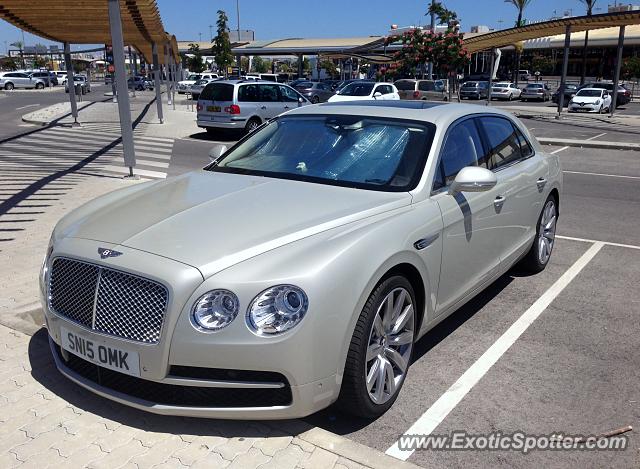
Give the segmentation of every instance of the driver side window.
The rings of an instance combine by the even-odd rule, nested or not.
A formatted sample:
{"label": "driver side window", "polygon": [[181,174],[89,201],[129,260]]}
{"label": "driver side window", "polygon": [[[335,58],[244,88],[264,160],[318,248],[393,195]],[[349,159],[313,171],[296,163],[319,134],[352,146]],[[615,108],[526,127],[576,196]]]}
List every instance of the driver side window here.
{"label": "driver side window", "polygon": [[434,178],[433,190],[436,191],[450,185],[453,181],[460,170],[467,166],[472,166],[485,165],[484,151],[481,138],[474,119],[467,119],[457,124],[450,130],[442,147],[440,155],[440,160]]}

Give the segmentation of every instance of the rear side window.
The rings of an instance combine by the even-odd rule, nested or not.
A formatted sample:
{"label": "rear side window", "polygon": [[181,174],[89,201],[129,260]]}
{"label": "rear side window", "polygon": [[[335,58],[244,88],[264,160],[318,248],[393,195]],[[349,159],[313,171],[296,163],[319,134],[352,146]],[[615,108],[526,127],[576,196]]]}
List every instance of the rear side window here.
{"label": "rear side window", "polygon": [[434,190],[438,190],[451,184],[460,170],[467,166],[471,166],[484,165],[484,154],[482,142],[478,129],[473,119],[466,119],[453,127],[448,134],[442,150],[439,165],[434,180]]}
{"label": "rear side window", "polygon": [[238,98],[238,102],[258,102],[259,98],[258,85],[254,84],[244,85],[239,87]]}
{"label": "rear side window", "polygon": [[418,85],[418,89],[421,91],[435,91],[435,86],[434,82],[425,81],[421,81]]}
{"label": "rear side window", "polygon": [[213,82],[215,83],[210,83],[205,87],[200,96],[200,99],[204,100],[215,101],[233,101],[233,96],[234,86],[230,84],[217,83]]}
{"label": "rear side window", "polygon": [[490,169],[495,169],[515,162],[522,158],[521,145],[521,139],[525,140],[522,134],[518,135],[513,125],[508,119],[497,117],[483,117],[480,121],[485,133],[490,148],[488,165]]}
{"label": "rear side window", "polygon": [[280,100],[278,92],[278,85],[269,85],[262,84],[258,85],[259,93],[259,102],[277,102]]}

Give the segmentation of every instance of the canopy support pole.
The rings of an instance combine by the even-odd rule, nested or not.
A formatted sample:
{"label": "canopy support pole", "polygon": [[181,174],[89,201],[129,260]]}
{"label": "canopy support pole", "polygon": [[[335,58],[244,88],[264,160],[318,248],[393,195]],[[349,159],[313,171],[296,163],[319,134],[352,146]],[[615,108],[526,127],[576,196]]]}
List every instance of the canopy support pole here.
{"label": "canopy support pole", "polygon": [[568,67],[569,54],[570,50],[571,30],[571,25],[567,23],[565,30],[565,40],[564,45],[563,60],[561,80],[559,93],[558,100],[557,115],[557,119],[561,119],[564,105],[564,99],[566,82]]}
{"label": "canopy support pole", "polygon": [[170,48],[166,45],[163,46],[164,52],[164,61],[166,77],[165,84],[166,84],[167,102],[168,106],[172,106],[171,83],[171,79],[170,75],[171,67],[171,62],[168,50]]}
{"label": "canopy support pole", "polygon": [[495,57],[495,49],[492,48],[490,51],[490,69],[488,85],[487,98],[487,106],[491,106],[491,99],[493,80],[493,73]]}
{"label": "canopy support pole", "polygon": [[613,117],[615,110],[617,102],[619,80],[621,68],[623,51],[624,43],[625,27],[624,25],[619,27],[619,33],[617,55],[615,71],[614,79],[612,100],[610,106],[610,117]]}
{"label": "canopy support pole", "polygon": [[115,70],[115,81],[118,98],[118,107],[125,166],[129,166],[129,173],[128,178],[135,178],[133,170],[136,163],[133,137],[133,133],[128,90],[127,77],[125,67],[124,46],[120,6],[119,0],[108,0],[108,8],[111,38]]}
{"label": "canopy support pole", "polygon": [[154,86],[156,97],[157,113],[160,124],[163,124],[163,114],[161,93],[160,74],[160,68],[158,54],[158,47],[155,41],[152,45],[152,55],[154,74]]}
{"label": "canopy support pole", "polygon": [[73,67],[70,50],[70,45],[67,41],[64,44],[64,56],[67,74],[67,82],[72,115],[74,119],[73,126],[80,126],[78,120],[78,112],[75,91],[75,87]]}

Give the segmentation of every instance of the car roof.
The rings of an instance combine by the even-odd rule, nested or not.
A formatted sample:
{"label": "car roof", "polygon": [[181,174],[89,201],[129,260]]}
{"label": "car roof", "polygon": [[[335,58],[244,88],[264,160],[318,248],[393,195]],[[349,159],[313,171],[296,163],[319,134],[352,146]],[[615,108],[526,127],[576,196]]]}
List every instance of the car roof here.
{"label": "car roof", "polygon": [[330,114],[355,115],[374,117],[385,117],[399,119],[407,119],[428,122],[444,126],[460,118],[475,114],[481,115],[493,114],[514,119],[513,115],[505,111],[492,107],[491,108],[472,104],[444,103],[408,100],[362,100],[358,101],[349,101],[329,102],[311,106],[301,106],[290,111],[285,115],[307,115],[311,114],[322,115]]}

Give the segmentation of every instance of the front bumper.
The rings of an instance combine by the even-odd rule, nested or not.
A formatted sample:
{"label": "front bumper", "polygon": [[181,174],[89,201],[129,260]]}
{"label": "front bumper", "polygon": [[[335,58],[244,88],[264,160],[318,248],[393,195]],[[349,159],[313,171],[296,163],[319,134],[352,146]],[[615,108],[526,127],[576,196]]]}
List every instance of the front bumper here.
{"label": "front bumper", "polygon": [[568,111],[573,112],[592,112],[597,113],[600,109],[600,105],[591,104],[579,105],[573,104],[569,104],[568,107]]}

